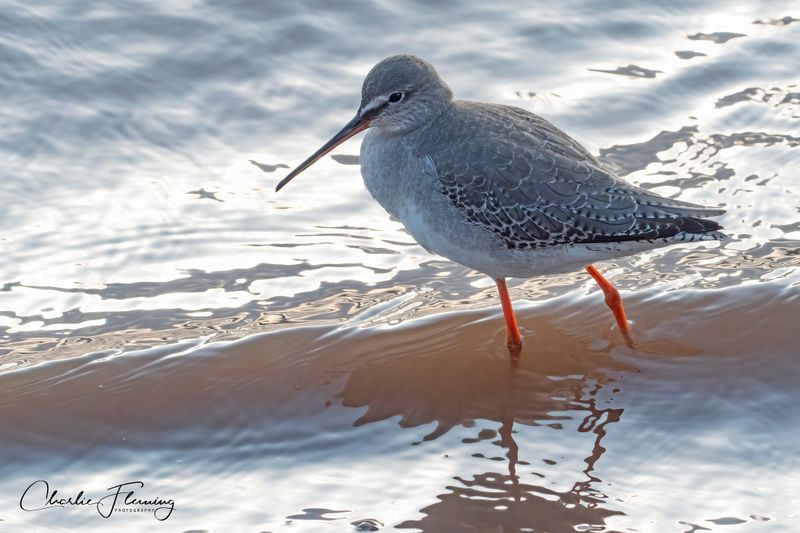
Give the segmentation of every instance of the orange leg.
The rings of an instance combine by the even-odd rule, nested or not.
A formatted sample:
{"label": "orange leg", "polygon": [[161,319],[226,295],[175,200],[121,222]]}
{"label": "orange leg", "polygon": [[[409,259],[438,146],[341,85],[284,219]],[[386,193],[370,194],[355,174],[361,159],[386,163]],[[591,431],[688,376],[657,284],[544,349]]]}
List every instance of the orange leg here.
{"label": "orange leg", "polygon": [[605,294],[605,301],[607,305],[611,310],[615,318],[617,324],[626,342],[629,346],[633,345],[622,300],[617,289],[608,281],[601,274],[592,264],[585,267],[588,273],[593,277]]}
{"label": "orange leg", "polygon": [[522,347],[522,339],[513,310],[506,283],[504,278],[497,278],[496,282],[500,298],[507,330],[507,346],[512,355],[518,355]]}

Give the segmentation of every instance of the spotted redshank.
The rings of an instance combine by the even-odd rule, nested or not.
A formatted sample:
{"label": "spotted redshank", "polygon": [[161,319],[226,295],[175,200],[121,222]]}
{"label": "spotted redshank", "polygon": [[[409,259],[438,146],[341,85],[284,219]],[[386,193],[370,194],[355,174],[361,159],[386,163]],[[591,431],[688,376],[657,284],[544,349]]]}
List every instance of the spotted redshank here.
{"label": "spotted redshank", "polygon": [[369,128],[361,146],[361,171],[367,190],[426,249],[495,279],[507,327],[507,345],[512,354],[519,354],[522,340],[505,281],[507,277],[527,278],[585,267],[601,288],[625,341],[631,344],[628,322],[618,290],[590,263],[679,242],[723,239],[719,224],[701,217],[718,216],[725,211],[660,196],[623,181],[569,136],[543,118],[517,107],[457,100],[430,63],[408,54],[386,58],[374,66],[363,81],[361,103],[355,117],[323,146],[278,183],[277,190],[345,140]]}

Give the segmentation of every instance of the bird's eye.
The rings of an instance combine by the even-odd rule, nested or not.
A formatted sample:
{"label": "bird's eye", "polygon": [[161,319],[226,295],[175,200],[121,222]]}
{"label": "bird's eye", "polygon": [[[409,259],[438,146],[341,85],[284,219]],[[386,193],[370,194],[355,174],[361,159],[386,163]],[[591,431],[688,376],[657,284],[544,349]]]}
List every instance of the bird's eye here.
{"label": "bird's eye", "polygon": [[404,95],[402,92],[394,92],[396,93],[392,93],[389,97],[389,102],[393,103],[397,103],[403,99]]}

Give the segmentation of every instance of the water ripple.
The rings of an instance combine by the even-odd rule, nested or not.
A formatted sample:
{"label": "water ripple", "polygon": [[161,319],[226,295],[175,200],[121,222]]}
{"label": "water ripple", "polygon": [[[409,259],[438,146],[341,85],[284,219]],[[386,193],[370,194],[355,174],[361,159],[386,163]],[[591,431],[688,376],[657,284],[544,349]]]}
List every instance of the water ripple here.
{"label": "water ripple", "polygon": [[[623,6],[610,0],[541,5],[452,1],[404,6],[381,0],[358,7],[318,3],[199,2],[94,4],[78,0],[66,3],[6,2],[0,13],[0,157],[0,404],[3,442],[1,494],[16,502],[19,488],[45,471],[88,487],[130,476],[146,478],[181,501],[173,529],[225,530],[235,523],[273,531],[318,531],[327,524],[360,530],[399,527],[417,531],[532,530],[720,530],[739,524],[751,531],[792,531],[790,517],[800,502],[795,481],[796,323],[800,277],[800,201],[795,169],[800,168],[799,18],[793,2],[742,1],[730,6],[658,1]],[[503,350],[503,328],[491,280],[426,252],[362,190],[356,140],[316,164],[291,190],[274,195],[276,181],[353,116],[363,75],[378,59],[400,51],[431,59],[460,97],[523,106],[562,126],[626,179],[653,192],[728,210],[721,220],[731,238],[721,243],[674,246],[599,265],[621,290],[633,322],[636,352],[622,344],[597,289],[582,272],[511,282],[528,345],[520,367],[509,368]],[[65,514],[19,516],[6,509],[0,518],[9,532],[64,527]],[[67,518],[73,528],[97,531],[103,524],[77,512]],[[121,530],[142,530],[136,521],[119,521]],[[242,502],[234,510],[208,501]]]}

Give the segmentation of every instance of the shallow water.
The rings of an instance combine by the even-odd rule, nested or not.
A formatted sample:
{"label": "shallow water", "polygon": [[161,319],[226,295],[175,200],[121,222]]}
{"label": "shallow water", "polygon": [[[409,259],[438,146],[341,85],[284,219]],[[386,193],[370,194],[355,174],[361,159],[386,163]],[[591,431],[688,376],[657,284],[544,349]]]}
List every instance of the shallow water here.
{"label": "shallow water", "polygon": [[[797,171],[800,166],[800,13],[793,2],[687,3],[562,2],[520,8],[515,2],[415,4],[189,2],[96,5],[81,0],[61,3],[0,2],[0,155],[0,438],[0,518],[4,532],[67,528],[91,531],[367,531],[373,528],[431,532],[504,531],[795,531],[800,509],[800,465],[797,428],[800,229]],[[422,250],[362,189],[354,139],[275,195],[274,184],[353,115],[363,75],[377,60],[397,52],[413,52],[433,62],[459,97],[519,105],[554,121],[633,182],[662,194],[728,209],[721,220],[731,238],[722,243],[676,246],[597,265],[623,291],[637,348],[625,347],[593,282],[581,272],[511,283],[527,345],[518,367],[508,363],[499,308],[491,281]],[[174,513],[161,523],[150,513],[116,512],[106,520],[88,505],[24,512],[18,505],[24,489],[39,478],[63,494],[100,493],[121,482],[143,480],[142,495],[174,500]]]}

